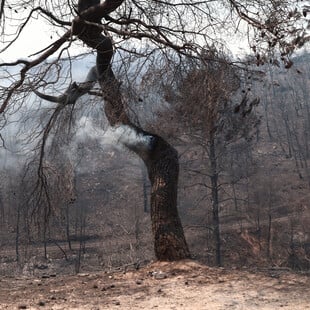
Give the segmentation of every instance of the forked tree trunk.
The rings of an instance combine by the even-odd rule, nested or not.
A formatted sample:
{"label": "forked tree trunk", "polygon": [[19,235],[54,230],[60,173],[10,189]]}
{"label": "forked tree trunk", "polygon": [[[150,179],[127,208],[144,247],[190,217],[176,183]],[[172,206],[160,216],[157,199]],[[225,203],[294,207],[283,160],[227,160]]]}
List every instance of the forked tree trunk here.
{"label": "forked tree trunk", "polygon": [[[124,144],[138,155],[144,162],[147,168],[152,187],[151,198],[151,211],[152,229],[155,241],[154,246],[157,259],[162,260],[178,260],[191,257],[190,255],[177,209],[177,198],[178,176],[179,167],[177,151],[163,139],[160,137],[144,131],[142,129],[131,123],[123,104],[119,87],[119,83],[115,77],[111,68],[111,60],[113,52],[111,39],[102,35],[102,29],[90,24],[85,24],[84,20],[91,22],[98,22],[98,13],[102,17],[109,13],[124,1],[114,0],[106,0],[103,4],[92,7],[84,12],[80,12],[80,16],[75,21],[73,28],[73,33],[79,37],[85,44],[97,50],[97,69],[98,79],[105,96],[105,113],[111,126],[126,126],[132,129],[136,134],[150,138],[148,145],[134,144]],[[80,8],[87,6],[87,1],[79,1]]]}

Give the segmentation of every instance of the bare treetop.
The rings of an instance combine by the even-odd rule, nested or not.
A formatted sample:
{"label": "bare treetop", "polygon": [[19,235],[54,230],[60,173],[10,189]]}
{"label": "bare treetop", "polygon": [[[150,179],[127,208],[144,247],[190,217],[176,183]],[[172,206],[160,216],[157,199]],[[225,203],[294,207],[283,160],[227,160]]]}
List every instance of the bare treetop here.
{"label": "bare treetop", "polygon": [[[18,38],[21,32],[25,30],[32,18],[38,18],[50,24],[61,35],[71,28],[73,20],[81,19],[102,23],[102,29],[113,35],[115,45],[120,46],[130,39],[145,39],[162,48],[166,46],[182,50],[190,49],[194,53],[203,46],[211,44],[215,41],[225,41],[225,31],[226,37],[235,31],[249,32],[250,47],[255,51],[273,48],[280,49],[281,53],[289,54],[296,48],[301,47],[309,38],[308,28],[309,22],[307,15],[310,7],[301,1],[276,1],[272,0],[266,1],[236,1],[232,0],[220,1],[198,1],[190,0],[158,1],[112,0],[102,2],[84,11],[77,17],[77,4],[72,1],[65,3],[57,0],[49,1],[17,1],[1,0],[1,18],[3,50],[9,47],[10,43]],[[100,1],[88,1],[92,5]]]}
{"label": "bare treetop", "polygon": [[[1,67],[15,66],[20,65],[20,78],[15,78],[10,87],[1,90],[1,98],[0,113],[5,112],[12,97],[20,88],[24,89],[30,69],[38,66],[52,56],[55,63],[59,59],[74,54],[74,48],[82,43],[75,37],[82,25],[93,23],[93,28],[111,38],[115,50],[122,49],[133,55],[146,56],[152,55],[155,50],[162,50],[173,49],[177,54],[193,57],[199,57],[202,49],[215,45],[224,45],[226,40],[234,33],[241,34],[252,52],[258,65],[263,64],[267,61],[278,63],[281,57],[287,68],[291,66],[290,55],[309,41],[309,24],[308,13],[310,6],[305,4],[301,1],[277,1],[273,0],[265,1],[237,1],[233,0],[219,1],[205,1],[185,0],[163,1],[156,0],[150,1],[123,0],[89,1],[79,11],[76,1],[65,2],[56,0],[50,1],[37,0],[33,1],[18,1],[2,0],[0,8],[1,38],[1,52],[9,52],[14,50],[14,42],[19,40],[22,33],[26,31],[33,18],[49,25],[51,30],[52,43],[44,49],[35,53],[31,58],[25,55],[13,62],[8,63],[2,62]],[[40,80],[52,66],[48,66],[43,73],[31,78],[31,82]],[[25,44],[29,45],[40,38],[29,38]],[[1,74],[1,78],[7,78],[7,74]]]}

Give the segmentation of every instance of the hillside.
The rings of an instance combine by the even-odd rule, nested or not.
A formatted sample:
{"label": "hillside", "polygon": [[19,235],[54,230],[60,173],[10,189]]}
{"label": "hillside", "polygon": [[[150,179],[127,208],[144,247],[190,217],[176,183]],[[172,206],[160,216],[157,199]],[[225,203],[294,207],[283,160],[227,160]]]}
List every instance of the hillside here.
{"label": "hillside", "polygon": [[[44,205],[33,211],[33,205],[24,203],[29,184],[37,179],[33,173],[25,183],[15,182],[24,178],[14,170],[8,169],[0,174],[1,181],[0,196],[0,243],[2,250],[0,257],[0,276],[36,275],[33,266],[45,256],[45,265],[53,259],[55,273],[70,274],[77,272],[91,272],[154,260],[153,241],[150,219],[150,186],[143,163],[133,154],[119,145],[105,144],[93,134],[92,126],[79,128],[84,133],[76,148],[65,145],[59,145],[67,154],[47,163],[51,169],[52,211],[48,220],[44,222]],[[221,245],[223,265],[228,268],[255,267],[283,267],[295,270],[310,270],[310,206],[309,202],[310,166],[310,140],[308,136],[310,120],[309,97],[309,75],[298,73],[294,67],[291,72],[273,71],[265,78],[263,92],[261,83],[256,90],[261,98],[261,104],[253,111],[260,120],[259,130],[250,138],[220,146],[217,151],[218,184]],[[180,160],[178,207],[185,233],[192,256],[200,262],[211,266],[215,265],[215,244],[212,219],[212,198],[210,186],[210,161],[206,148],[208,144],[203,136],[189,135],[175,138],[173,129],[186,130],[173,117],[171,121],[161,122],[152,129],[160,134],[167,133],[164,137],[178,149]],[[302,58],[296,61],[296,66],[308,66]],[[91,124],[96,120],[89,117],[86,124]]]}

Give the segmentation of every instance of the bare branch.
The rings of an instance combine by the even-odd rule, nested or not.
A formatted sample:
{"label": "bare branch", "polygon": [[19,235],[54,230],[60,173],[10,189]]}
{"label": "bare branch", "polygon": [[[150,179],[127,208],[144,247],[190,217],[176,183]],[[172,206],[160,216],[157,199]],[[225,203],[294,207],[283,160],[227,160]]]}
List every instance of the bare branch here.
{"label": "bare branch", "polygon": [[56,17],[51,13],[44,9],[40,7],[39,7],[32,9],[27,17],[25,22],[21,25],[18,32],[16,36],[13,40],[11,40],[9,44],[5,46],[1,51],[0,49],[0,53],[8,49],[19,37],[23,30],[30,20],[32,16],[33,13],[39,11],[41,12],[48,17],[55,21],[59,24],[63,26],[71,26],[71,22],[68,22],[62,21]]}
{"label": "bare branch", "polygon": [[[71,33],[71,31],[67,31],[64,35],[53,44],[50,49],[49,49],[35,60],[29,62],[22,60],[15,62],[15,64],[23,63],[25,65],[22,69],[20,73],[20,80],[11,86],[5,99],[0,108],[0,114],[1,114],[5,111],[8,104],[13,94],[24,82],[26,77],[26,73],[32,68],[40,64],[45,60],[51,55],[55,53],[70,37]],[[0,68],[2,66],[4,66],[9,64],[0,64]]]}
{"label": "bare branch", "polygon": [[71,83],[65,92],[65,93],[59,96],[58,97],[44,94],[38,91],[32,87],[33,92],[38,96],[43,99],[51,102],[58,103],[61,105],[74,105],[77,100],[82,96],[87,93],[91,90],[98,79],[97,70],[95,66],[90,69],[90,70],[84,82],[78,84],[75,82]]}
{"label": "bare branch", "polygon": [[0,22],[2,18],[2,17],[4,13],[4,8],[5,0],[1,0],[0,11]]}

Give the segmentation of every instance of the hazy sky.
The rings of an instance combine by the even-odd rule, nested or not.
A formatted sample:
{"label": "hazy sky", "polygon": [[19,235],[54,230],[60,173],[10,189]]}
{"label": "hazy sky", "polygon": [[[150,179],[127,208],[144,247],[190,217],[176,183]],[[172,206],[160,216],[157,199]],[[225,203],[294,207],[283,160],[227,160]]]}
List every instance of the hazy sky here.
{"label": "hazy sky", "polygon": [[[0,54],[0,61],[14,61],[19,58],[25,58],[32,54],[41,50],[56,40],[59,35],[55,35],[55,31],[59,28],[48,25],[47,21],[41,17],[37,17],[35,13],[23,31],[21,36],[9,49],[9,50]],[[244,30],[244,34],[238,36],[232,31],[228,34],[226,29],[221,33],[219,28],[216,34],[222,37],[223,41],[225,41],[235,56],[241,56],[251,52],[250,51],[247,40],[247,24],[242,22],[238,24],[239,29]],[[29,12],[28,8],[20,8],[20,12],[15,12],[15,10],[6,10],[6,22],[15,23],[15,28],[20,22],[20,18],[25,18]],[[4,31],[5,34],[12,33],[13,30],[6,24]],[[301,8],[306,1],[301,2],[297,2],[293,5]],[[73,54],[80,52],[71,47],[69,51]],[[4,43],[0,41],[0,50],[4,47]],[[212,9],[212,0],[210,3],[210,9]],[[217,11],[217,13],[221,13],[221,11]]]}
{"label": "hazy sky", "polygon": [[[49,29],[47,25],[41,21],[32,19],[27,27],[23,31],[20,38],[6,51],[0,54],[0,59],[3,61],[13,61],[19,58],[24,58],[37,51],[45,47],[53,42],[53,41],[50,37]],[[11,33],[11,29],[6,28],[6,33]],[[5,46],[1,41],[1,49]]]}
{"label": "hazy sky", "polygon": [[[22,32],[22,33],[18,40],[6,51],[0,54],[0,61],[14,61],[20,58],[26,58],[30,55],[39,51],[51,44],[57,39],[58,35],[53,35],[53,34],[57,28],[53,28],[53,26],[47,24],[47,22],[41,19],[32,18]],[[230,36],[225,39],[225,40],[233,51],[235,55],[236,54],[245,53],[240,50],[242,49],[247,49],[247,40],[246,36],[243,38],[234,38]],[[14,28],[7,24],[5,30],[6,34],[14,32]],[[69,51],[73,54],[79,53],[72,46]],[[0,41],[0,49],[4,48],[4,43]],[[22,12],[20,16],[24,15]],[[17,25],[18,23],[16,20],[15,22]]]}

